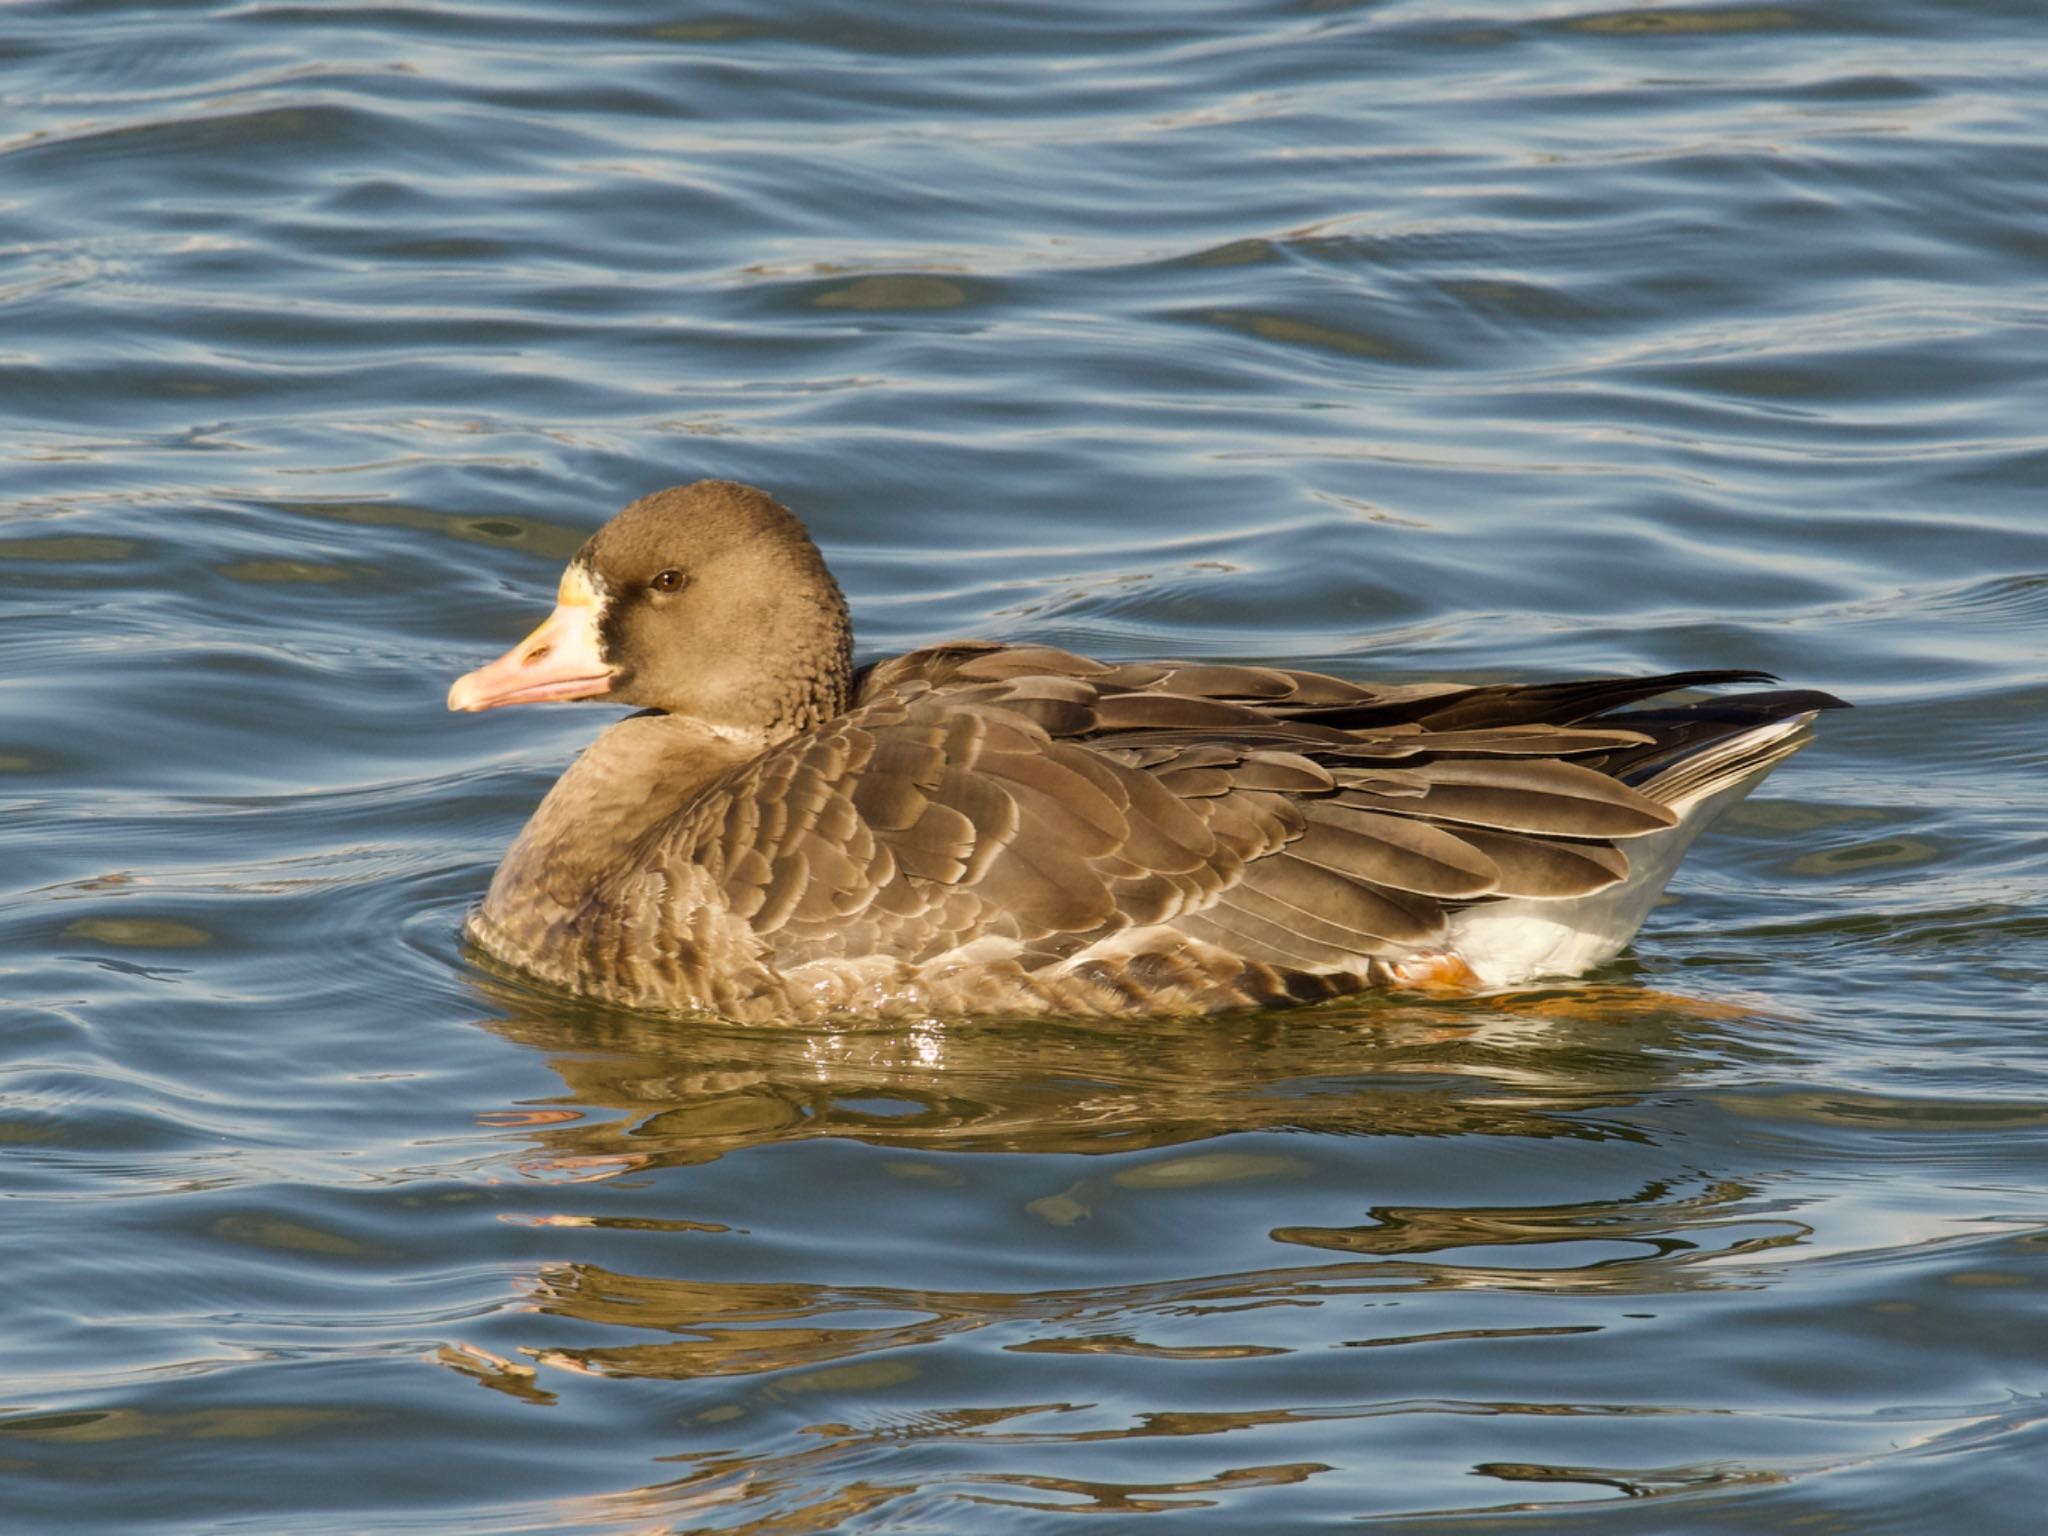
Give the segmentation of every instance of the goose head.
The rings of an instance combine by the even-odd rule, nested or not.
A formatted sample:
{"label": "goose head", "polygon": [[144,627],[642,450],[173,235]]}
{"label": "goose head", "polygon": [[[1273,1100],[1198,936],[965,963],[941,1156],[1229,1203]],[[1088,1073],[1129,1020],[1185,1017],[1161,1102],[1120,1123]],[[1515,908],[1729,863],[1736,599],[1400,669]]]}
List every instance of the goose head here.
{"label": "goose head", "polygon": [[565,568],[553,612],[532,633],[496,660],[456,680],[447,697],[450,710],[473,711],[534,702],[602,699],[695,719],[717,732],[767,745],[813,727],[845,708],[851,677],[851,626],[844,598],[798,518],[764,492],[732,482],[702,481],[656,493],[632,503],[590,538]]}

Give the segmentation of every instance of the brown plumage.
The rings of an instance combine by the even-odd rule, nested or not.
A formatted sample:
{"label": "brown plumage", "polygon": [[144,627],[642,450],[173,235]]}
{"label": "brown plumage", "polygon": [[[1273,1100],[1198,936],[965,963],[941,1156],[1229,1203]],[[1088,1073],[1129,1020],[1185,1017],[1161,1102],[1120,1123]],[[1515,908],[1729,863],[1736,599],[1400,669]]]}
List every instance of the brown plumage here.
{"label": "brown plumage", "polygon": [[483,948],[551,983],[620,1004],[766,1020],[994,1013],[1163,1013],[1293,1003],[1445,973],[1497,985],[1586,968],[1622,947],[1698,828],[1804,742],[1814,712],[1840,703],[1823,693],[1772,691],[1632,712],[1627,706],[1682,687],[1769,679],[1732,670],[1553,684],[1363,684],[1279,667],[1186,662],[1105,663],[1045,647],[962,641],[853,669],[845,602],[800,523],[761,491],[705,481],[638,501],[596,534],[569,565],[554,616],[517,648],[454,685],[451,708],[598,696],[648,707],[608,729],[558,781],[503,862],[470,929]]}

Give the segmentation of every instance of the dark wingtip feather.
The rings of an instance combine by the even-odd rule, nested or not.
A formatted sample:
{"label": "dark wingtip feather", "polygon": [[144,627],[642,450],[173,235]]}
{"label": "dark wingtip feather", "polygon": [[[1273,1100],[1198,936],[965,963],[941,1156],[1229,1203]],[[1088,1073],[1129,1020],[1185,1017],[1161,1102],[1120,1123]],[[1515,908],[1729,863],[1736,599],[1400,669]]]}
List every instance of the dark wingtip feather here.
{"label": "dark wingtip feather", "polygon": [[1736,683],[1775,683],[1781,680],[1777,675],[1766,671],[1749,669],[1697,669],[1662,675],[1654,680],[1662,683],[1666,691],[1682,687],[1707,686]]}
{"label": "dark wingtip feather", "polygon": [[1707,698],[1683,704],[1614,711],[1598,718],[1600,724],[1648,731],[1661,723],[1717,723],[1734,726],[1755,726],[1801,714],[1853,707],[1846,701],[1824,691],[1808,689],[1775,689]]}

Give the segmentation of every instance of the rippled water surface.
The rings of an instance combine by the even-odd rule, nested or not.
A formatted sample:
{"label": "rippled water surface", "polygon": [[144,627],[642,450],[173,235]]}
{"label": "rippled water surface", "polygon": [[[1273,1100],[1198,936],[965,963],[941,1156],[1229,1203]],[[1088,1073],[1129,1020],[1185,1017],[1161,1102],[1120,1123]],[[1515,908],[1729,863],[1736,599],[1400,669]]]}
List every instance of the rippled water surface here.
{"label": "rippled water surface", "polygon": [[[14,1532],[901,1532],[1148,1531],[2035,1532],[2048,1460],[2048,1116],[2042,636],[2048,612],[2048,13],[2014,0],[1583,6],[1568,0],[1213,0],[1167,4],[172,4],[63,0],[0,13],[0,1522]],[[1701,666],[1761,667],[1858,702],[1699,849],[1631,955],[1581,984],[1532,996],[1144,1026],[982,1024],[817,1032],[664,1021],[577,1005],[479,970],[458,928],[524,813],[608,711],[593,706],[449,717],[446,682],[525,631],[583,535],[631,496],[707,474],[769,486],[808,517],[845,581],[871,654],[960,633],[1043,640],[1109,654],[1292,658],[1360,677],[1540,676]]]}

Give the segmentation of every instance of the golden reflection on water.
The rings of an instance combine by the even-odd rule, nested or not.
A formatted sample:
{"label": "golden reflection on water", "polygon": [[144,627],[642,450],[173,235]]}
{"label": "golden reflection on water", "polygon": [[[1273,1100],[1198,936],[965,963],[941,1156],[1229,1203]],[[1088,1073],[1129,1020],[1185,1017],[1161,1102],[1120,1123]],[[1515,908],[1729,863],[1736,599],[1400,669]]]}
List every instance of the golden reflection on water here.
{"label": "golden reflection on water", "polygon": [[[1234,1343],[1174,1347],[1137,1338],[1133,1326],[1281,1305],[1312,1306],[1349,1295],[1375,1298],[1453,1289],[1580,1295],[1649,1296],[1724,1287],[1710,1272],[1717,1262],[1797,1243],[1807,1231],[1797,1222],[1748,1219],[1701,1217],[1701,1228],[1728,1235],[1722,1241],[1655,1233],[1644,1255],[1603,1258],[1573,1266],[1478,1264],[1420,1260],[1283,1266],[1156,1283],[1023,1292],[957,1291],[797,1282],[749,1283],[628,1274],[581,1262],[544,1266],[527,1298],[533,1311],[631,1332],[634,1342],[587,1348],[538,1348],[527,1352],[540,1364],[612,1377],[681,1380],[815,1370],[853,1359],[925,1345],[999,1324],[1029,1327],[1034,1338],[1001,1347],[1019,1353],[1117,1354],[1158,1359],[1238,1359],[1291,1353],[1287,1347]],[[1561,1336],[1592,1329],[1512,1326],[1393,1334],[1342,1342],[1352,1347]],[[1495,1212],[1483,1212],[1459,1241],[1460,1211],[1433,1212],[1430,1225],[1453,1247],[1492,1247],[1501,1243]],[[1577,1244],[1582,1235],[1568,1224],[1581,1210],[1526,1210],[1529,1232],[1516,1242]],[[837,1376],[780,1380],[768,1395],[877,1383]],[[1653,1204],[1636,1218],[1643,1226],[1685,1226],[1688,1201]],[[1737,1187],[1719,1192],[1731,1204],[1750,1193]],[[886,1313],[887,1323],[855,1321]]]}
{"label": "golden reflection on water", "polygon": [[[1743,1258],[1804,1241],[1809,1232],[1738,1180],[1697,1176],[1678,1184],[1646,1178],[1612,1198],[1529,1205],[1367,1206],[1355,1225],[1271,1225],[1276,1263],[1134,1283],[1007,1291],[636,1273],[581,1258],[539,1263],[524,1281],[524,1310],[599,1340],[521,1344],[508,1357],[466,1343],[441,1350],[439,1362],[519,1400],[549,1407],[573,1380],[725,1383],[682,1419],[688,1435],[723,1435],[752,1448],[682,1453],[688,1476],[587,1505],[590,1525],[656,1518],[655,1528],[823,1532],[892,1501],[960,1500],[1066,1513],[1199,1509],[1235,1490],[1306,1481],[1332,1469],[1323,1462],[1247,1460],[1182,1478],[1087,1480],[986,1463],[993,1447],[1190,1438],[1416,1411],[1515,1416],[1662,1413],[1633,1404],[1412,1401],[1212,1411],[1135,1411],[1107,1428],[1089,1404],[1057,1401],[915,1412],[906,1423],[897,1389],[922,1384],[930,1347],[989,1329],[985,1351],[1175,1368],[1269,1360],[1310,1346],[1254,1326],[1269,1310],[1462,1291],[1576,1297],[1669,1295],[1757,1284]],[[1649,1143],[1630,1109],[1735,1050],[1756,1013],[1614,986],[1485,1001],[1360,1003],[1296,1013],[1131,1024],[948,1022],[897,1028],[795,1031],[672,1020],[582,1005],[493,980],[494,1030],[541,1053],[564,1083],[561,1096],[482,1110],[480,1121],[526,1139],[520,1173],[546,1187],[689,1166],[784,1143],[839,1138],[904,1153],[888,1175],[948,1188],[965,1182],[956,1166],[916,1154],[1116,1154],[1186,1146],[1166,1158],[1104,1157],[1096,1170],[1021,1206],[1020,1228],[1088,1222],[1105,1202],[1257,1187],[1295,1188],[1315,1170],[1286,1152],[1197,1144],[1252,1131],[1364,1138],[1508,1138],[1596,1143]],[[1502,1317],[1495,1326],[1382,1328],[1316,1346],[1371,1350],[1571,1339],[1603,1324]],[[1592,1497],[1696,1489],[1706,1471],[1572,1468],[1501,1462],[1471,1470],[1506,1482],[1575,1482]],[[869,1476],[877,1457],[913,1441],[972,1449],[973,1469],[900,1481]],[[535,1228],[732,1235],[720,1222],[564,1212],[530,1218]],[[895,1402],[874,1424],[816,1422],[772,1432],[793,1409],[849,1399]]]}

